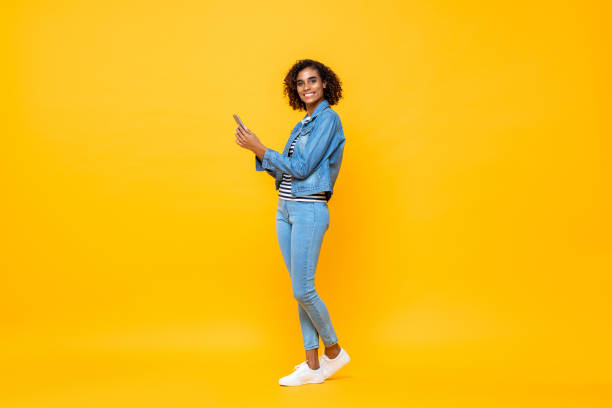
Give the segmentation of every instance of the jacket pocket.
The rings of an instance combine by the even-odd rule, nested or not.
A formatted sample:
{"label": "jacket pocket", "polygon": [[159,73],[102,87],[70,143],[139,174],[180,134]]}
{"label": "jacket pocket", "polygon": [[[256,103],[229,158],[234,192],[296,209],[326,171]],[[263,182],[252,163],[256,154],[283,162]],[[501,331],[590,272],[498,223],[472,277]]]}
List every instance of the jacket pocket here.
{"label": "jacket pocket", "polygon": [[310,134],[313,128],[313,126],[311,126],[306,128],[305,128],[301,130],[301,136],[299,137]]}
{"label": "jacket pocket", "polygon": [[300,135],[296,143],[296,149],[298,149],[301,153],[304,152],[309,136],[308,134],[303,134],[305,135]]}

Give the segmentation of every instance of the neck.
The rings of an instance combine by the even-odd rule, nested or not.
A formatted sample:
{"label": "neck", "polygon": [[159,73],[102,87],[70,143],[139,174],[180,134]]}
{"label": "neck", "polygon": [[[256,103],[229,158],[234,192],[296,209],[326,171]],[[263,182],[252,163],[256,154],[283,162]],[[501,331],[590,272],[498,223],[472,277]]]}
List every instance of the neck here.
{"label": "neck", "polygon": [[320,103],[324,100],[323,99],[322,97],[319,101],[313,102],[313,103],[309,105],[307,103],[306,107],[308,115],[311,116],[314,111],[319,104]]}

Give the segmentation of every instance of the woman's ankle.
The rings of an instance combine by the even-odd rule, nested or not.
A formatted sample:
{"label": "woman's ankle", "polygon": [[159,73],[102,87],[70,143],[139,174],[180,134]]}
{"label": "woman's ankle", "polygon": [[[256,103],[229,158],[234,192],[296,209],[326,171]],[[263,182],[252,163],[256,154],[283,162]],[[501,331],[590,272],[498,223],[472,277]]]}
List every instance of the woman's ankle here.
{"label": "woman's ankle", "polygon": [[338,343],[335,344],[331,346],[327,347],[326,347],[324,352],[327,357],[331,359],[332,359],[336,358],[339,354],[341,350],[341,348]]}
{"label": "woman's ankle", "polygon": [[[320,368],[320,364],[316,363],[312,363],[312,364],[307,362],[308,366],[313,370],[316,370]],[[316,364],[316,368],[315,366]]]}

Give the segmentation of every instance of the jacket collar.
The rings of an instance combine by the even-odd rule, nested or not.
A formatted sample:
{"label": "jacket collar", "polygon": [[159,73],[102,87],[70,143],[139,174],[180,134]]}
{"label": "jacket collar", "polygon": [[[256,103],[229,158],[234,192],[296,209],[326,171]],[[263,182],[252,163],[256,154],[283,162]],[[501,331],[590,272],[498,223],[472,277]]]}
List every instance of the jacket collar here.
{"label": "jacket collar", "polygon": [[[323,99],[317,106],[312,114],[310,118],[310,120],[314,119],[319,113],[329,106],[329,104],[327,100],[325,99]],[[306,113],[303,119],[304,120],[309,115]]]}

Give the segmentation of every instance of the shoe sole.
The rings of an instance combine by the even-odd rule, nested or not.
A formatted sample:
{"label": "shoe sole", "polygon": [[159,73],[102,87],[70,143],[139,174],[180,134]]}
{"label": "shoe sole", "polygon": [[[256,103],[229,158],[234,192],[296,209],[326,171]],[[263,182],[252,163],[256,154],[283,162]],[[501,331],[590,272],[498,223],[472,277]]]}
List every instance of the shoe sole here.
{"label": "shoe sole", "polygon": [[296,386],[312,384],[319,384],[324,382],[326,380],[323,380],[319,381],[311,381],[299,384],[284,384],[279,382],[279,385],[284,386]]}

